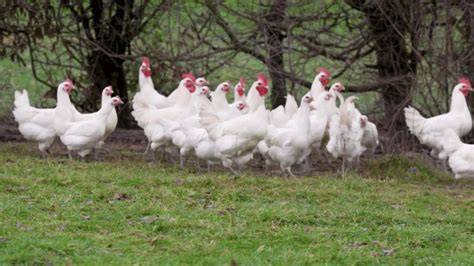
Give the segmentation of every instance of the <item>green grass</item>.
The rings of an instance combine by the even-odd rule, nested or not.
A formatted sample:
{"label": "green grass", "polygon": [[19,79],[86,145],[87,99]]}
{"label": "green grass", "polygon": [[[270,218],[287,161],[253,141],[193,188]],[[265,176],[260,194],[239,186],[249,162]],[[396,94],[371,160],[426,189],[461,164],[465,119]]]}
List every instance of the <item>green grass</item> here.
{"label": "green grass", "polygon": [[457,192],[446,189],[451,180],[445,175],[436,173],[416,159],[393,156],[368,162],[364,178],[354,175],[344,178],[328,175],[304,177],[289,181],[278,177],[246,176],[236,179],[222,171],[210,175],[177,170],[174,166],[160,166],[147,163],[140,158],[123,161],[97,162],[70,161],[56,158],[43,160],[36,157],[33,145],[21,144],[0,144],[0,264],[22,263],[101,264],[182,264],[219,265],[234,262],[247,265],[266,264],[282,265],[323,263],[364,265],[373,263],[396,264],[470,264],[474,259],[474,200],[472,188],[465,187]]}

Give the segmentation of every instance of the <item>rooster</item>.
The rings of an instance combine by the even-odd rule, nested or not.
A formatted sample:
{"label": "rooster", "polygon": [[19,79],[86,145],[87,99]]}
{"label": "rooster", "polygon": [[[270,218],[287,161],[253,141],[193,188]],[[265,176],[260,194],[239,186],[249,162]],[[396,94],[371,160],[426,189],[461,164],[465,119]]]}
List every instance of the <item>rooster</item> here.
{"label": "rooster", "polygon": [[152,74],[150,61],[148,57],[143,57],[141,65],[139,69],[139,92],[134,95],[133,102],[133,109],[148,107],[149,108],[154,108],[158,109],[168,107],[174,103],[166,97],[155,90],[151,76]]}
{"label": "rooster", "polygon": [[15,97],[13,114],[16,122],[19,124],[19,131],[27,140],[31,140],[37,142],[40,153],[44,156],[49,153],[49,149],[55,139],[56,133],[54,125],[56,109],[60,106],[65,104],[65,101],[70,101],[68,96],[74,88],[72,81],[68,80],[61,83],[57,88],[57,98],[58,100],[56,108],[48,109],[35,108],[30,105],[28,94],[26,90],[23,90],[23,92],[15,91]]}
{"label": "rooster", "polygon": [[246,98],[248,107],[249,107],[249,112],[253,112],[260,108],[260,107],[264,105],[265,101],[265,96],[267,95],[268,91],[268,82],[264,75],[258,75],[257,77],[257,81],[254,82],[251,87],[248,93]]}
{"label": "rooster", "polygon": [[307,93],[310,93],[313,99],[317,99],[321,93],[322,94],[324,92],[325,88],[329,82],[331,78],[331,73],[325,68],[320,67],[322,68],[319,68],[317,74],[314,79],[312,83],[310,92]]}
{"label": "rooster", "polygon": [[410,106],[405,108],[405,120],[410,132],[417,137],[420,142],[432,149],[431,155],[436,157],[439,151],[441,142],[433,141],[437,138],[432,138],[428,135],[440,133],[447,129],[453,129],[456,134],[460,137],[467,135],[472,130],[472,118],[465,98],[473,89],[469,80],[461,77],[452,92],[450,112],[429,118],[423,117],[416,109]]}

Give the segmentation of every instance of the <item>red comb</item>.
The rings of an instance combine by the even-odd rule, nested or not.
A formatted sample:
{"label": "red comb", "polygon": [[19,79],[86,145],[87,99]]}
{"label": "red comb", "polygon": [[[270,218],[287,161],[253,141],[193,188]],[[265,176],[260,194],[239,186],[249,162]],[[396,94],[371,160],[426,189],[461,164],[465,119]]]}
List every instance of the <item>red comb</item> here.
{"label": "red comb", "polygon": [[245,87],[245,81],[243,77],[241,77],[239,83],[241,88],[244,89]]}
{"label": "red comb", "polygon": [[143,58],[142,56],[142,63],[148,66],[150,66],[150,59],[148,57],[144,56]]}
{"label": "red comb", "polygon": [[318,71],[323,73],[327,75],[329,78],[331,75],[331,73],[325,68],[322,67],[318,69]]}
{"label": "red comb", "polygon": [[191,73],[184,73],[183,75],[182,73],[182,78],[184,79],[188,78],[192,80],[194,83],[196,79],[195,76]]}
{"label": "red comb", "polygon": [[258,75],[257,76],[257,80],[261,81],[265,87],[266,86],[268,85],[268,81],[265,76],[264,74],[260,74]]}
{"label": "red comb", "polygon": [[461,83],[466,85],[470,87],[472,87],[470,80],[464,77],[460,77],[458,80],[458,83]]}
{"label": "red comb", "polygon": [[65,83],[66,82],[70,84],[73,85],[73,81],[70,79],[66,79]]}

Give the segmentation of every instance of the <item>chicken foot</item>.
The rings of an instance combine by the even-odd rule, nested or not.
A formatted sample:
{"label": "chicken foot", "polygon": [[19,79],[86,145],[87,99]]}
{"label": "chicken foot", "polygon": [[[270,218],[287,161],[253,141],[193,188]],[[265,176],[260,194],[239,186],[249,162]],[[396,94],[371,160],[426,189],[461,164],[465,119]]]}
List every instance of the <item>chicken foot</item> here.
{"label": "chicken foot", "polygon": [[288,167],[283,170],[284,176],[286,178],[288,178],[288,173],[290,177],[291,175],[291,177],[296,179],[297,178],[293,173],[291,170],[291,166]]}

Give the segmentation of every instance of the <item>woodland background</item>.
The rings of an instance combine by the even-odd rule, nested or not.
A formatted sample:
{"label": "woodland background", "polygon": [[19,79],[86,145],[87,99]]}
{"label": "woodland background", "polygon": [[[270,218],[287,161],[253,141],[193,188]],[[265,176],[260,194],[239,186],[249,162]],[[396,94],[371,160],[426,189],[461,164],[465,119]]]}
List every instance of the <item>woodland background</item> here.
{"label": "woodland background", "polygon": [[[93,111],[98,108],[101,90],[110,83],[118,95],[129,102],[137,88],[137,70],[141,57],[145,55],[151,58],[155,88],[165,95],[176,88],[181,73],[191,71],[198,76],[205,76],[213,86],[224,80],[236,82],[242,76],[250,81],[260,72],[267,74],[271,81],[271,96],[268,100],[268,106],[276,107],[284,102],[287,92],[301,97],[310,86],[318,67],[325,67],[333,72],[333,81],[342,81],[348,92],[360,95],[359,105],[377,124],[382,132],[388,132],[391,139],[403,143],[408,137],[403,120],[403,107],[411,103],[427,115],[433,115],[448,111],[451,91],[460,75],[474,79],[474,6],[474,2],[465,0],[427,1],[323,0],[313,1],[265,0],[253,1],[187,1],[155,0],[25,1],[3,1],[0,10],[0,59],[2,100],[0,106],[2,112],[10,112],[14,89],[26,89],[34,91],[33,103],[42,106],[54,105],[55,90],[58,82],[69,76],[76,82],[78,90],[73,100],[82,112]],[[135,127],[129,103],[120,110],[120,127]],[[474,99],[469,97],[470,107],[474,110]]]}

